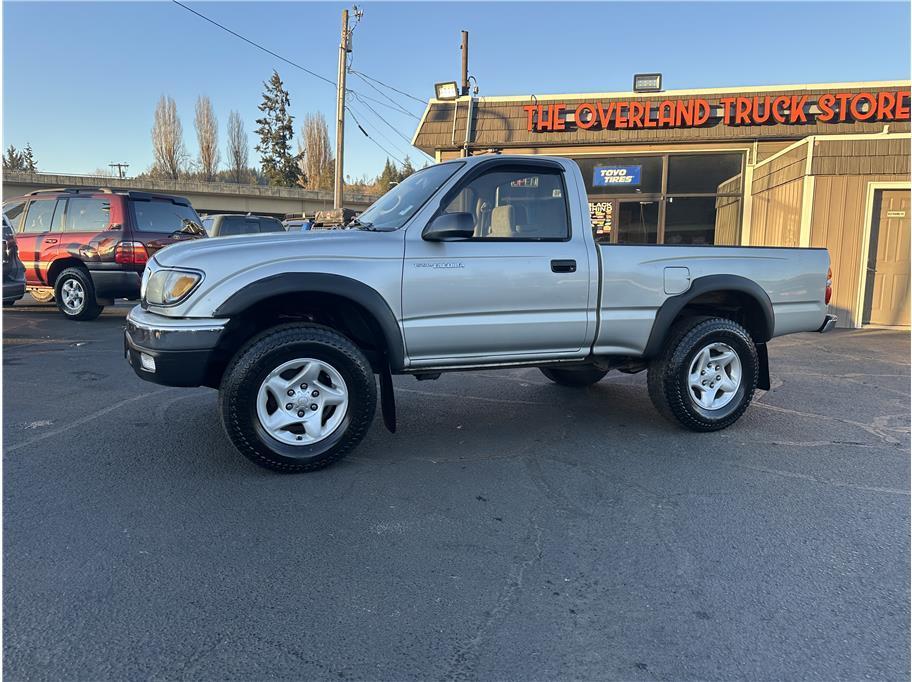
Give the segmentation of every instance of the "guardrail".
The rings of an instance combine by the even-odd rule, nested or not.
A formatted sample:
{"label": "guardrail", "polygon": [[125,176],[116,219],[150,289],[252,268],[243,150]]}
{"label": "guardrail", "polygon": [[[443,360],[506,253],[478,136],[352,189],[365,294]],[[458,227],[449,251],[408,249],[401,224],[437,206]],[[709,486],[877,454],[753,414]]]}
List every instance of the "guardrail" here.
{"label": "guardrail", "polygon": [[[130,189],[179,194],[214,194],[259,197],[265,197],[332,202],[334,194],[330,191],[296,188],[217,182],[205,182],[151,178],[124,178],[71,174],[33,173],[18,171],[3,171],[3,183],[10,185],[37,185],[45,187],[67,187],[94,186],[109,187],[113,189]],[[373,194],[344,192],[345,203],[369,205],[379,196]]]}

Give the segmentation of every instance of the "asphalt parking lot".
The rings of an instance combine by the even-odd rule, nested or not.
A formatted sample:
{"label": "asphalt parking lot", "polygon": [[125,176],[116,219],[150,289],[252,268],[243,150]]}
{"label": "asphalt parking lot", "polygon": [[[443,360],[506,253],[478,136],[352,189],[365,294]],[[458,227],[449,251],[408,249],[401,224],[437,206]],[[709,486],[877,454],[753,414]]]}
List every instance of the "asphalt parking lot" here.
{"label": "asphalt parking lot", "polygon": [[905,679],[909,672],[909,334],[883,330],[794,335],[770,344],[773,385],[734,427],[714,435],[687,433],[658,418],[645,394],[645,375],[611,375],[591,389],[557,388],[535,370],[453,374],[432,383],[396,378],[400,433],[387,434],[378,415],[365,442],[347,460],[316,474],[283,476],[259,469],[235,452],[220,429],[214,390],[161,388],[138,380],[122,358],[121,329],[128,306],[109,308],[96,322],[66,322],[53,307],[20,304],[3,312],[4,673],[7,679],[243,678],[436,679]]}

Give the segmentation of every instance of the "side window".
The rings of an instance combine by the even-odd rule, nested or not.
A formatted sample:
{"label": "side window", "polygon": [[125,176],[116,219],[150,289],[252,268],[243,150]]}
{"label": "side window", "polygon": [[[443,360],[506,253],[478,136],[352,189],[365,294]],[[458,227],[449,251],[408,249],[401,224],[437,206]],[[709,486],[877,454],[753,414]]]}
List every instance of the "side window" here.
{"label": "side window", "polygon": [[533,167],[512,166],[508,168],[493,169],[470,181],[443,209],[444,213],[464,212],[472,215],[475,226],[474,239],[512,239],[529,241],[562,240],[569,238],[568,210],[566,194],[560,171]]}
{"label": "side window", "polygon": [[285,229],[281,222],[273,218],[260,218],[259,223],[259,230],[261,233],[272,232],[284,232]]}
{"label": "side window", "polygon": [[110,200],[98,198],[71,198],[68,203],[66,214],[66,223],[63,231],[72,232],[96,232],[108,229],[110,222]]}
{"label": "side window", "polygon": [[58,202],[52,199],[46,200],[38,200],[30,202],[21,230],[24,233],[40,233],[49,231],[51,228],[55,207]]}
{"label": "side window", "polygon": [[7,218],[14,232],[18,230],[25,205],[24,201],[7,203],[3,207],[3,213]]}
{"label": "side window", "polygon": [[206,218],[202,220],[202,225],[209,236],[212,236],[213,224],[213,218]]}
{"label": "side window", "polygon": [[[219,236],[229,236],[245,234],[252,230],[247,226],[247,219],[243,216],[225,216],[222,220],[219,230]],[[255,223],[252,231],[256,231]]]}
{"label": "side window", "polygon": [[64,222],[66,213],[67,199],[59,199],[57,203],[54,214],[51,227],[51,231],[56,232],[66,231]]}

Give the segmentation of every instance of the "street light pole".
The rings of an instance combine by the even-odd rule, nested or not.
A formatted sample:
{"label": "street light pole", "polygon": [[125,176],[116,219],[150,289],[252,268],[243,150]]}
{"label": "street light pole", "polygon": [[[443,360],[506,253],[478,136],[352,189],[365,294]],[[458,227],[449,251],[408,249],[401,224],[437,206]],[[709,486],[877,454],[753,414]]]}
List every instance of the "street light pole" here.
{"label": "street light pole", "polygon": [[339,53],[337,87],[336,128],[336,148],[334,190],[334,208],[339,209],[343,207],[343,177],[345,103],[347,54],[349,50],[349,39],[350,35],[348,25],[349,12],[346,8],[342,13],[342,27]]}

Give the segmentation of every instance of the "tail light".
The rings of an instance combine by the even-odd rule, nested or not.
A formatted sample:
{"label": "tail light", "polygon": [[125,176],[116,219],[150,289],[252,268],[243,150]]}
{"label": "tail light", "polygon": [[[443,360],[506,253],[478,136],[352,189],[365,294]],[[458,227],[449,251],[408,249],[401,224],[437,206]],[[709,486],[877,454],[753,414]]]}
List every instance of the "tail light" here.
{"label": "tail light", "polygon": [[122,241],[117,244],[115,248],[114,257],[116,263],[123,264],[144,265],[148,260],[148,255],[144,245],[140,242],[130,241]]}
{"label": "tail light", "polygon": [[829,304],[832,294],[832,287],[833,281],[832,268],[828,268],[825,290],[825,304]]}

